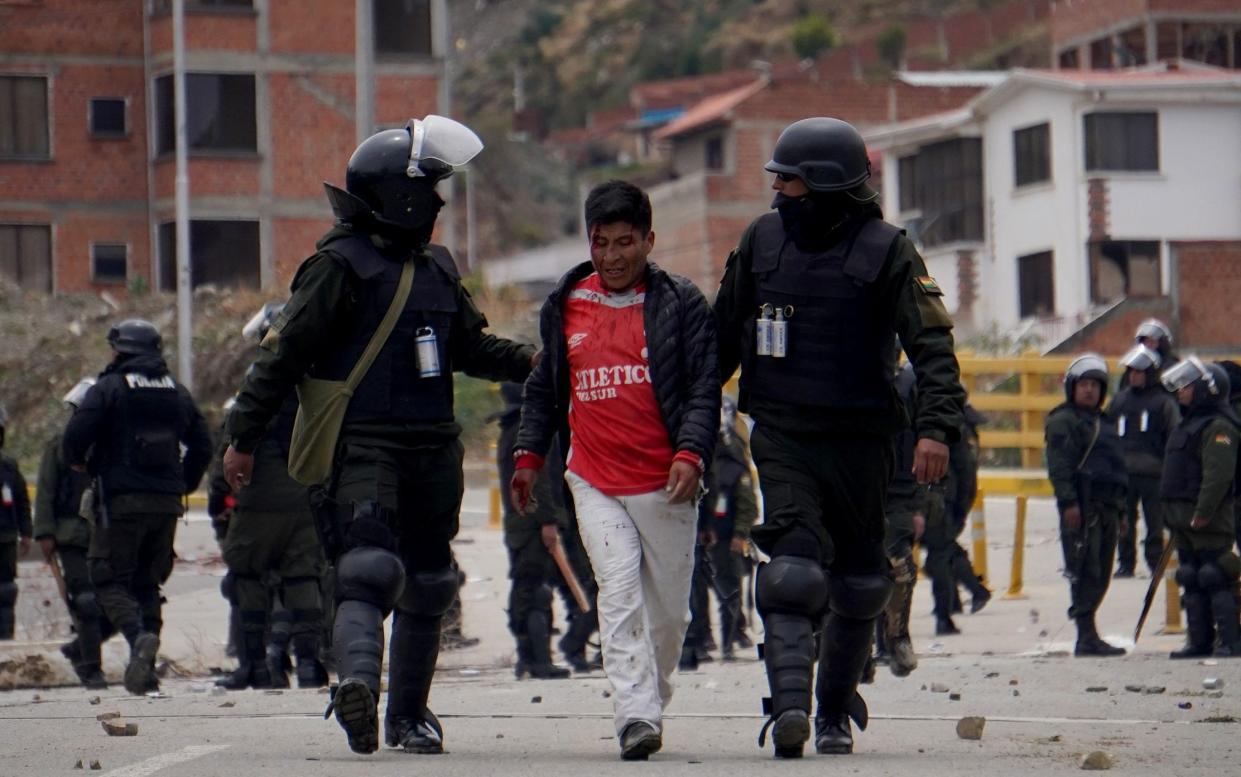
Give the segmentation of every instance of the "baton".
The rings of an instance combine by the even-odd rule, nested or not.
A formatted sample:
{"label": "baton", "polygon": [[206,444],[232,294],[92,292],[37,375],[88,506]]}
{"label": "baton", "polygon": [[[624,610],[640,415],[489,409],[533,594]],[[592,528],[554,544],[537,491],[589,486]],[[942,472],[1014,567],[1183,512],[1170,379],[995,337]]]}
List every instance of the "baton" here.
{"label": "baton", "polygon": [[549,552],[557,565],[576,602],[582,613],[589,613],[591,608],[583,589],[567,558],[558,531],[555,540],[549,548]]}
{"label": "baton", "polygon": [[1151,608],[1159,585],[1166,572],[1174,547],[1170,537],[1158,562],[1147,590],[1139,619],[1135,628],[1134,637],[1135,645]]}
{"label": "baton", "polygon": [[72,616],[72,608],[69,598],[66,585],[60,565],[58,557],[55,556],[55,551],[53,551],[53,555],[46,557],[45,560],[50,569],[60,596]]}

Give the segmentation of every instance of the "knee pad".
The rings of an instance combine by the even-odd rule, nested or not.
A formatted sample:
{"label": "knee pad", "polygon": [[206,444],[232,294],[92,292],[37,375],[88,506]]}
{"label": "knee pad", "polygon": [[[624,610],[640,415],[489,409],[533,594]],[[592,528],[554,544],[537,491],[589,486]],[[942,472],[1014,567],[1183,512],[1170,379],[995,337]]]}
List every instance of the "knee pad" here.
{"label": "knee pad", "polygon": [[392,531],[396,516],[394,511],[375,502],[355,503],[352,518],[346,530],[345,544],[347,549],[370,547],[380,548],[394,553],[396,549],[396,539]]}
{"label": "knee pad", "polygon": [[1205,591],[1212,592],[1231,587],[1231,582],[1227,577],[1224,570],[1215,562],[1206,562],[1199,567],[1197,577],[1199,586]]}
{"label": "knee pad", "polygon": [[756,587],[756,605],[760,613],[765,616],[769,613],[779,613],[818,618],[822,613],[827,603],[827,579],[819,563],[811,559],[795,556],[778,556],[758,568]]}
{"label": "knee pad", "polygon": [[73,599],[73,604],[75,612],[80,619],[84,621],[94,621],[99,619],[103,616],[103,612],[96,595],[93,590],[77,594]]}
{"label": "knee pad", "polygon": [[0,607],[7,609],[13,607],[18,597],[18,587],[16,583],[10,582],[0,583]]}
{"label": "knee pad", "polygon": [[437,570],[423,571],[416,572],[407,579],[405,587],[397,603],[398,610],[406,614],[433,617],[442,616],[451,606],[459,587],[458,571],[453,567],[445,567]]}
{"label": "knee pad", "polygon": [[1216,563],[1220,568],[1226,580],[1233,584],[1241,578],[1241,560],[1236,553],[1227,550],[1216,559]]}
{"label": "knee pad", "polygon": [[553,598],[552,591],[548,585],[544,584],[540,584],[532,590],[532,604],[535,609],[540,610],[544,610],[548,609],[552,606]]}
{"label": "knee pad", "polygon": [[892,580],[884,575],[874,574],[870,575],[848,575],[832,576],[828,582],[829,594],[829,606],[832,612],[843,617],[860,620],[867,620],[875,618],[884,610],[890,596],[893,586]]}
{"label": "knee pad", "polygon": [[1193,564],[1187,563],[1182,563],[1177,569],[1174,576],[1177,583],[1181,585],[1187,592],[1193,592],[1199,590],[1200,586],[1198,579],[1199,568]]}
{"label": "knee pad", "polygon": [[378,608],[385,616],[391,612],[402,591],[405,581],[404,568],[399,558],[389,551],[376,547],[359,547],[346,551],[337,562],[336,601],[355,600],[365,602]]}

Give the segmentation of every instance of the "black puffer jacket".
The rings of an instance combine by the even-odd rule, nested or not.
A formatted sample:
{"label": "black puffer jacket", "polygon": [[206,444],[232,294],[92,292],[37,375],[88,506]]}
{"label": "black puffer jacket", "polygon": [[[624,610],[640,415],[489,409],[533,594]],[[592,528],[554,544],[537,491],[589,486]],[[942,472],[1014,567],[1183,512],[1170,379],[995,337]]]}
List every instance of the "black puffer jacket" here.
{"label": "black puffer jacket", "polygon": [[[673,451],[691,451],[702,458],[704,466],[709,469],[719,426],[721,396],[717,362],[717,343],[714,317],[701,291],[688,279],[667,273],[650,262],[645,274],[644,325],[648,347],[651,381]],[[544,303],[540,317],[543,357],[525,384],[521,421],[516,447],[545,456],[556,433],[560,433],[564,451],[569,449],[568,411],[570,399],[570,374],[563,323],[564,303],[575,285],[595,271],[591,263],[586,261],[569,271]]]}

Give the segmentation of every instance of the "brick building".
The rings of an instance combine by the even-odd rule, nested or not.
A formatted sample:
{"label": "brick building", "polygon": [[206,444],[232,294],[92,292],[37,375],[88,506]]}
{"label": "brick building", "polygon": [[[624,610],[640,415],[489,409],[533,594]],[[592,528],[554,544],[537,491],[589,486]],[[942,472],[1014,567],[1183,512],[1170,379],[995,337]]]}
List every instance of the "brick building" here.
{"label": "brick building", "polygon": [[[191,258],[195,284],[256,287],[282,287],[331,221],[321,182],[343,183],[343,165],[357,142],[357,127],[402,126],[408,118],[434,112],[439,101],[445,29],[444,0],[185,0],[185,52]],[[121,289],[140,283],[167,289],[175,284],[175,130],[173,118],[173,29],[170,0],[0,0],[0,273],[25,288],[46,292]],[[359,61],[373,78],[363,80],[362,106],[371,105],[370,121],[357,122]]]}
{"label": "brick building", "polygon": [[1192,60],[1219,67],[1241,69],[1241,5],[1234,0],[1055,0],[1051,15],[1051,32],[1054,60],[1061,69],[1097,70],[1139,66],[1182,59]]}

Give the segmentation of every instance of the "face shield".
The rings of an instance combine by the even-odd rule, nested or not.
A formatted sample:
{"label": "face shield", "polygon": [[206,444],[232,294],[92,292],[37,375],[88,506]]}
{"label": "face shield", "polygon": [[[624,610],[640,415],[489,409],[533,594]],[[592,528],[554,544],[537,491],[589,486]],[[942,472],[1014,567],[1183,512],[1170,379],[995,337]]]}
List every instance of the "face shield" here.
{"label": "face shield", "polygon": [[1066,381],[1080,379],[1087,376],[1102,380],[1105,386],[1107,382],[1108,368],[1105,360],[1096,354],[1085,354],[1072,362],[1066,372]]}
{"label": "face shield", "polygon": [[64,395],[61,401],[75,410],[79,408],[90,389],[96,382],[95,378],[88,377],[80,381]]}
{"label": "face shield", "polygon": [[268,302],[245,324],[241,333],[246,340],[256,343],[260,342],[285,304],[281,302]]}
{"label": "face shield", "polygon": [[432,114],[423,119],[412,119],[405,125],[411,136],[410,154],[406,174],[412,178],[428,175],[420,163],[427,161],[437,162],[449,168],[449,172],[468,163],[483,149],[484,145],[477,135],[470,128],[452,119]]}
{"label": "face shield", "polygon": [[1144,345],[1137,345],[1126,353],[1120,360],[1120,367],[1143,372],[1152,368],[1157,369],[1161,366],[1162,358],[1157,352]]}
{"label": "face shield", "polygon": [[1152,318],[1142,321],[1135,334],[1135,340],[1139,341],[1143,338],[1151,338],[1166,343],[1170,344],[1172,340],[1171,333],[1167,326],[1157,319]]}
{"label": "face shield", "polygon": [[1198,380],[1207,380],[1208,389],[1214,389],[1214,379],[1201,360],[1196,356],[1191,355],[1164,371],[1161,376],[1161,382],[1168,391],[1175,392],[1192,384]]}

